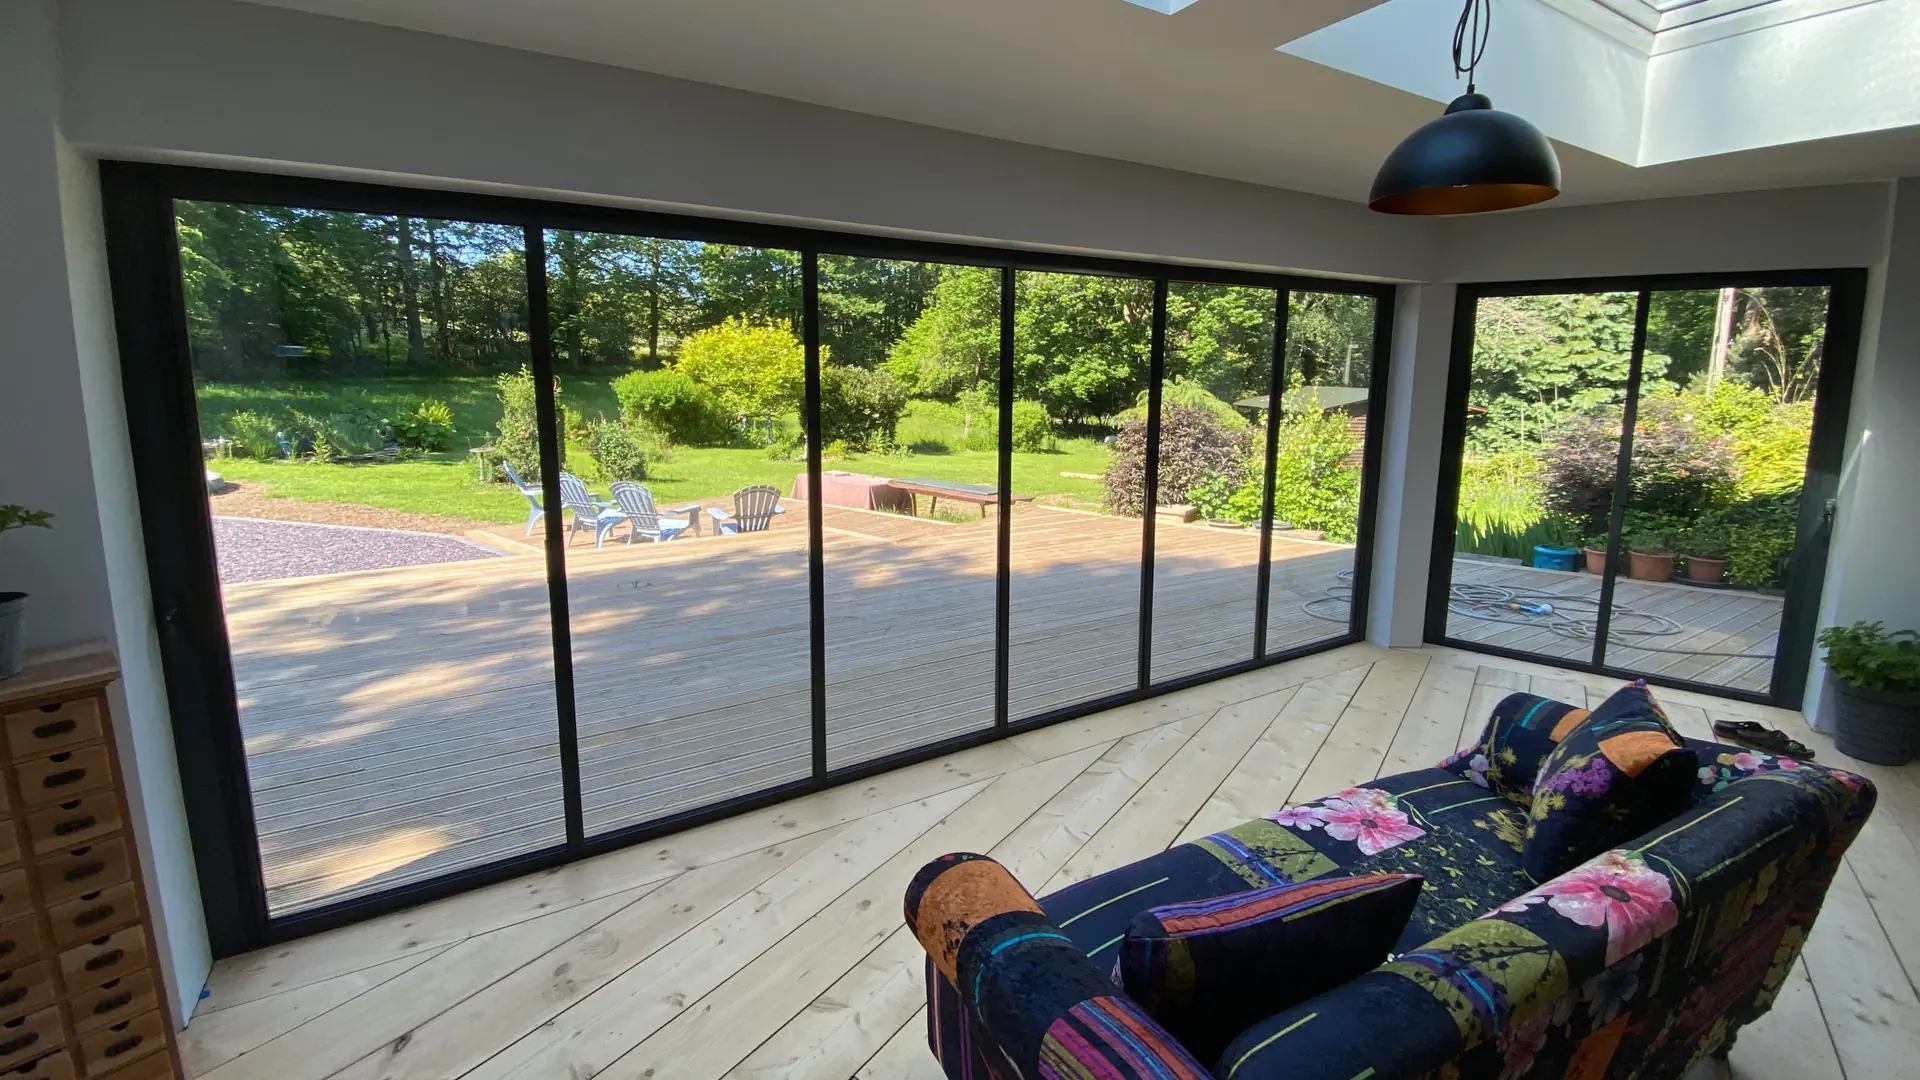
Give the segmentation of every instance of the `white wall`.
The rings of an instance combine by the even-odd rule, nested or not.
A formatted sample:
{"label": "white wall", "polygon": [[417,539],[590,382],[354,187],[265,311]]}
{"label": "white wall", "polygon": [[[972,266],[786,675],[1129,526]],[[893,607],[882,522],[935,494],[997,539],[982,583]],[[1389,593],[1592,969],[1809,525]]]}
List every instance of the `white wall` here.
{"label": "white wall", "polygon": [[1513,212],[1445,221],[1443,281],[1478,282],[1639,274],[1854,267],[1876,264],[1885,246],[1890,187],[1883,183],[1737,193]]}
{"label": "white wall", "polygon": [[1401,287],[1396,298],[1387,401],[1388,424],[1385,428],[1367,636],[1374,643],[1389,646],[1417,646],[1423,639],[1456,291],[1450,284]]}
{"label": "white wall", "polygon": [[[1818,625],[1882,619],[1892,628],[1920,628],[1920,560],[1915,557],[1913,538],[1920,535],[1920,482],[1915,482],[1915,463],[1920,461],[1920,178],[1897,183],[1885,260],[1871,274],[1866,317],[1827,576]],[[1805,713],[1824,721],[1824,663],[1815,652]]]}
{"label": "white wall", "polygon": [[1438,229],[1432,222],[1383,218],[1351,203],[1006,142],[637,72],[409,31],[221,0],[69,0],[61,5],[65,135],[88,150],[148,158],[275,162],[303,172],[335,170],[661,205],[902,233],[1222,264],[1402,279],[1431,277]]}
{"label": "white wall", "polygon": [[53,532],[6,536],[0,563],[0,587],[30,590],[29,641],[38,645],[97,637],[113,642],[124,674],[113,692],[116,729],[150,896],[164,977],[181,1018],[189,1014],[211,963],[187,832],[152,621],[128,440],[120,400],[96,178],[91,164],[61,144],[56,130],[58,54],[53,0],[20,0],[0,8],[0,182],[0,330],[0,360],[6,393],[0,399],[0,500],[49,509],[57,515]]}

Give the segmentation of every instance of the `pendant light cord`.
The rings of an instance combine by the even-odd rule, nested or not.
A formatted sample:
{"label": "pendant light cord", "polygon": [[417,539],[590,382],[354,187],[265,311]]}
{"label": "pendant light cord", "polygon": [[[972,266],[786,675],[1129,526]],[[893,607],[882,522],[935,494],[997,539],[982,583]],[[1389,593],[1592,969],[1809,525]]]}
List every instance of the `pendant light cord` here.
{"label": "pendant light cord", "polygon": [[1475,93],[1475,73],[1485,51],[1491,22],[1491,0],[1466,0],[1453,36],[1452,55],[1457,77],[1464,74],[1468,80],[1467,93]]}

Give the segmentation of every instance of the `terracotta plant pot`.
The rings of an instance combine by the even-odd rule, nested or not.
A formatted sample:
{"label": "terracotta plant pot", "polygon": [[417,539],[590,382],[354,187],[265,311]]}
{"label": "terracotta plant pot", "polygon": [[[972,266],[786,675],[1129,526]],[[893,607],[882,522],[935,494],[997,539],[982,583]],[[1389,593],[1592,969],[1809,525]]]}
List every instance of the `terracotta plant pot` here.
{"label": "terracotta plant pot", "polygon": [[1607,559],[1606,551],[1593,549],[1589,547],[1584,549],[1585,568],[1587,572],[1599,575],[1606,573]]}
{"label": "terracotta plant pot", "polygon": [[1716,583],[1723,581],[1728,563],[1724,558],[1713,558],[1702,556],[1688,555],[1685,561],[1685,570],[1688,579],[1695,582]]}
{"label": "terracotta plant pot", "polygon": [[1673,576],[1675,557],[1671,552],[1661,553],[1648,553],[1635,550],[1630,552],[1630,561],[1629,575],[1632,579],[1646,581],[1670,581]]}

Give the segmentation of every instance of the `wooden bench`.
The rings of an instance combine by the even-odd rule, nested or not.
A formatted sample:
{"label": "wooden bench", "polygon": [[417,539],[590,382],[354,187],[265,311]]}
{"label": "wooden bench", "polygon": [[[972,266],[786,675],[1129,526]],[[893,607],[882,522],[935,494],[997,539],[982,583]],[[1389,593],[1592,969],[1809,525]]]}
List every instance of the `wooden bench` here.
{"label": "wooden bench", "polygon": [[[1000,495],[997,489],[990,486],[921,478],[888,480],[888,486],[907,495],[911,515],[917,516],[917,497],[923,494],[930,497],[929,516],[934,513],[940,498],[977,505],[984,519],[988,505],[998,505]],[[1015,494],[1009,496],[1012,502],[1032,501],[1032,496]]]}

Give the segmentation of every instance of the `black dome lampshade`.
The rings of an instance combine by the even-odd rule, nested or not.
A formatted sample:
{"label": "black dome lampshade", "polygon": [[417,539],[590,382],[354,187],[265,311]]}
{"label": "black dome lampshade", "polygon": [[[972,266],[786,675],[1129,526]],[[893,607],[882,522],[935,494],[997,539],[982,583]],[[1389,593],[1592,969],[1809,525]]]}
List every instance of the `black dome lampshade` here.
{"label": "black dome lampshade", "polygon": [[1513,114],[1494,110],[1487,96],[1470,92],[1451,103],[1443,115],[1412,132],[1388,157],[1375,178],[1369,198],[1370,209],[1386,213],[1417,215],[1464,214],[1520,207],[1549,200],[1560,194],[1561,174],[1557,157],[1549,141],[1533,124]]}
{"label": "black dome lampshade", "polygon": [[1474,76],[1484,53],[1491,21],[1491,0],[1466,0],[1452,41],[1455,72],[1467,76],[1467,92],[1450,103],[1442,116],[1413,131],[1391,152],[1376,176],[1368,199],[1371,210],[1404,215],[1452,215],[1508,209],[1545,202],[1560,194],[1561,171],[1551,143],[1537,127],[1518,116],[1493,109],[1490,98],[1475,91]]}

